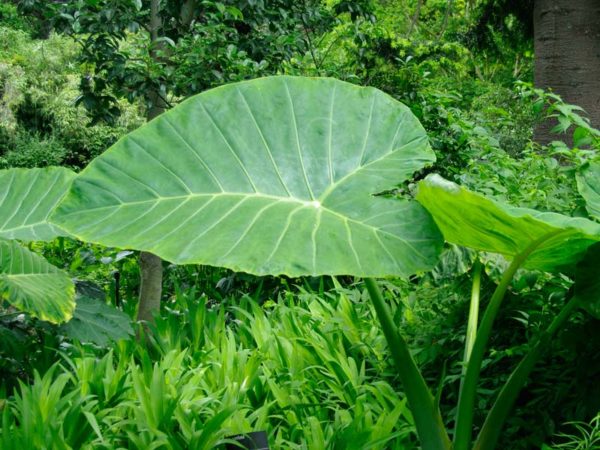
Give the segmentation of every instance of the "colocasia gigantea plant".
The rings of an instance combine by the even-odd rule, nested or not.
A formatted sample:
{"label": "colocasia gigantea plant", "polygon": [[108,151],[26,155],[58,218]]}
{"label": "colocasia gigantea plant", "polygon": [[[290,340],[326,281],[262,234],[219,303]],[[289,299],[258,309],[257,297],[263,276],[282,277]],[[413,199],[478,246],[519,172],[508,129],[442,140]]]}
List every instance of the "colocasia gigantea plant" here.
{"label": "colocasia gigantea plant", "polygon": [[[424,130],[409,109],[381,92],[329,79],[272,77],[224,86],[195,96],[122,139],[79,174],[53,214],[50,221],[80,239],[105,245],[149,251],[171,262],[206,264],[261,275],[351,275],[364,278],[408,399],[423,450],[493,449],[505,418],[527,376],[551,337],[577,305],[589,306],[598,301],[598,287],[589,275],[599,257],[600,225],[590,221],[500,205],[433,175],[419,183],[417,201],[379,195],[410,179],[414,173],[435,161]],[[437,261],[444,241],[502,255],[511,261],[498,286],[478,327],[474,316],[479,306],[475,303],[467,345],[464,374],[452,443],[437,405],[385,303],[374,278],[394,276],[405,277],[431,269]],[[472,447],[473,412],[481,364],[495,316],[515,272],[521,267],[564,273],[576,279],[571,299],[549,328],[532,344],[531,350],[506,383]]]}

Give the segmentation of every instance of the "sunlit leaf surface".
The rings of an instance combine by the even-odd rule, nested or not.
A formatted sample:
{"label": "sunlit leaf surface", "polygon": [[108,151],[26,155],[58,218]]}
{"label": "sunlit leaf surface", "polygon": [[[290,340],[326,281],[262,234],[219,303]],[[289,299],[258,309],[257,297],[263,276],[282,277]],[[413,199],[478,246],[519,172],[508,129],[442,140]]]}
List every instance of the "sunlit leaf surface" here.
{"label": "sunlit leaf surface", "polygon": [[209,264],[257,274],[315,275],[320,274],[350,274],[360,276],[406,275],[433,267],[441,247],[441,237],[427,212],[417,202],[374,196],[410,178],[414,172],[435,161],[424,130],[409,109],[380,91],[329,79],[273,77],[219,87],[191,98],[118,142],[83,171],[52,219],[78,238],[111,246],[150,251],[171,262]]}

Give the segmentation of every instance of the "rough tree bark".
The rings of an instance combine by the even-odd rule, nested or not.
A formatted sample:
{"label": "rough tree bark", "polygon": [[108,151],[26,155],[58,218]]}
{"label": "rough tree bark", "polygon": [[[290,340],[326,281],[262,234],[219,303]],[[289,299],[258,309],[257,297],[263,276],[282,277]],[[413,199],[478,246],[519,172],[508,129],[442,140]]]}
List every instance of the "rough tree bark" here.
{"label": "rough tree bark", "polygon": [[[535,76],[535,86],[546,89],[550,88],[567,102],[581,106],[589,117],[593,126],[600,127],[600,0],[535,0],[534,7]],[[543,145],[557,138],[549,130],[555,125],[547,121],[536,129],[535,140]]]}
{"label": "rough tree bark", "polygon": [[[162,292],[162,285],[163,271],[161,258],[151,253],[145,252],[141,252],[139,261],[140,265],[140,288],[137,320],[152,322],[154,314],[159,311]],[[149,29],[150,31],[150,54],[153,59],[159,58],[157,41],[159,37],[159,31],[161,27],[161,20],[159,14],[159,0],[152,0],[151,4]],[[147,120],[151,120],[163,113],[166,109],[165,101],[157,90],[152,90],[147,93],[147,99],[150,104],[146,116]]]}

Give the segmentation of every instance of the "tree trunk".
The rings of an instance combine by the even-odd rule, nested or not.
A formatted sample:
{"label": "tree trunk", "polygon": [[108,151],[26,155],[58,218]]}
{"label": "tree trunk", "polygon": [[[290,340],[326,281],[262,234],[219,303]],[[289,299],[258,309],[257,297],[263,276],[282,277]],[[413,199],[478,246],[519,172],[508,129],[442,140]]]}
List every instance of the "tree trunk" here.
{"label": "tree trunk", "polygon": [[[600,127],[600,0],[535,0],[534,7],[535,73],[535,86],[541,88],[550,88],[568,103],[579,105],[585,110],[593,126]],[[546,121],[537,128],[534,139],[543,145],[557,138],[549,132],[555,124]]]}
{"label": "tree trunk", "polygon": [[[141,251],[139,260],[140,264],[140,288],[137,320],[143,320],[149,322],[153,322],[153,315],[159,311],[162,292],[162,281],[163,275],[162,262],[161,258],[151,253]],[[149,30],[150,28],[150,54],[153,59],[157,59],[157,42],[159,30],[162,25],[159,15],[159,0],[152,0],[151,4]],[[167,105],[157,89],[153,89],[147,93],[147,98],[149,105],[146,116],[147,120],[151,120],[164,112]]]}

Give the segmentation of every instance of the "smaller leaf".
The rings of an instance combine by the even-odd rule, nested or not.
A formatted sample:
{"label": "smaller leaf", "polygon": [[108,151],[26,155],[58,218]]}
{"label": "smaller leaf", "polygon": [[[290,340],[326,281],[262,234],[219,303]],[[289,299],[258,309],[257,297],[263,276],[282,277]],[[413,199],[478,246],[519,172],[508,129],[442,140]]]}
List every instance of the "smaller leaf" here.
{"label": "smaller leaf", "polygon": [[62,331],[71,338],[84,342],[90,342],[101,346],[105,346],[111,341],[116,341],[122,339],[127,339],[134,334],[131,324],[131,320],[128,315],[99,299],[87,297],[78,297],[76,301],[77,305],[72,319],[66,324],[62,326]]}
{"label": "smaller leaf", "polygon": [[573,134],[573,142],[575,147],[580,147],[592,144],[592,139],[589,132],[585,128],[581,127],[577,127]]}
{"label": "smaller leaf", "polygon": [[19,309],[37,318],[54,323],[66,322],[72,317],[75,306],[75,290],[73,282],[67,273],[50,264],[42,257],[20,246],[17,242],[0,239],[0,297]]}

